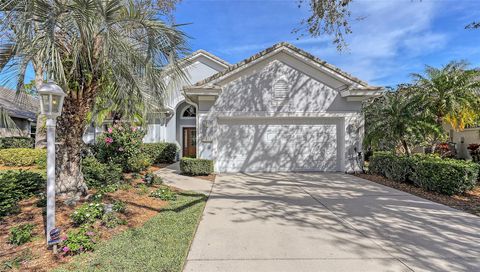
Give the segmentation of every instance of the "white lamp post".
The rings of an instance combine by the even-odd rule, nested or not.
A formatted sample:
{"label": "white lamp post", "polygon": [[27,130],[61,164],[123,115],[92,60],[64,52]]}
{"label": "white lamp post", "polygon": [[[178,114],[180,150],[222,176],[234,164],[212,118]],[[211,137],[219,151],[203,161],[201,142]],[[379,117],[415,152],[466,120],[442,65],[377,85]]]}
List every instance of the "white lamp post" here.
{"label": "white lamp post", "polygon": [[[40,96],[40,104],[41,114],[45,115],[47,119],[46,121],[47,133],[47,233],[47,245],[54,244],[50,236],[51,232],[55,227],[55,140],[56,118],[61,114],[64,98],[66,94],[63,91],[58,85],[51,81],[44,84],[39,88],[38,93]],[[54,245],[54,251],[56,251],[56,246]]]}

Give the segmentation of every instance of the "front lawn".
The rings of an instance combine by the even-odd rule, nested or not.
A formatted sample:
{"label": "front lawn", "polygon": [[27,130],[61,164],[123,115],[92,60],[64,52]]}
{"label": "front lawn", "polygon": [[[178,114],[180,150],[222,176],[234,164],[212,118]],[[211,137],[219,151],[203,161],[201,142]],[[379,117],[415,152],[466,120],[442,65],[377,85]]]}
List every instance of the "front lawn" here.
{"label": "front lawn", "polygon": [[180,193],[177,199],[164,208],[155,216],[145,223],[142,227],[128,230],[99,245],[94,252],[77,256],[72,262],[56,271],[170,271],[182,271],[185,260],[198,223],[205,205],[206,196],[202,194],[190,193]]}

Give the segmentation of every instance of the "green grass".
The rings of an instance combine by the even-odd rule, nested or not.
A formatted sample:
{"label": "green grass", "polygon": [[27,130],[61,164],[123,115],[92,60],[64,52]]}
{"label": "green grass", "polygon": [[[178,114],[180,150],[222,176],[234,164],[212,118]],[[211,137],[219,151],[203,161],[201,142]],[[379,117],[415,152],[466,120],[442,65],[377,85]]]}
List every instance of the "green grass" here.
{"label": "green grass", "polygon": [[97,246],[94,252],[77,256],[74,260],[56,271],[159,271],[171,272],[182,270],[192,240],[205,205],[206,195],[191,193],[181,193],[176,201],[172,201],[169,206],[164,209],[157,215],[145,223],[142,227],[128,230]]}

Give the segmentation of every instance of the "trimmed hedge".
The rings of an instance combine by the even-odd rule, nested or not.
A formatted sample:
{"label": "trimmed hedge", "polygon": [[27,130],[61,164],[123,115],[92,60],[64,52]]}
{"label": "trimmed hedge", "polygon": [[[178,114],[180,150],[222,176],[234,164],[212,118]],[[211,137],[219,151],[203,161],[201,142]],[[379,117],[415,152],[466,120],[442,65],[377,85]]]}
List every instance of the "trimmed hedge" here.
{"label": "trimmed hedge", "polygon": [[213,161],[204,159],[188,158],[185,157],[180,160],[180,170],[182,174],[194,176],[203,175],[208,175],[212,173],[213,173],[214,169]]}
{"label": "trimmed hedge", "polygon": [[34,144],[34,139],[30,137],[2,137],[4,138],[0,138],[0,149],[15,148],[33,148]]}
{"label": "trimmed hedge", "polygon": [[480,169],[480,165],[472,162],[450,159],[443,159],[438,157],[423,155],[417,155],[409,157],[403,156],[397,156],[391,153],[382,152],[378,152],[371,157],[369,165],[369,172],[373,174],[378,174],[393,180],[403,182],[411,182],[417,186],[432,191],[448,195],[460,194],[466,191],[474,188],[479,177]]}
{"label": "trimmed hedge", "polygon": [[85,181],[89,187],[99,187],[117,183],[122,179],[122,169],[121,165],[115,164],[111,162],[106,164],[99,162],[96,158],[92,156],[88,156],[82,160],[82,171]]}
{"label": "trimmed hedge", "polygon": [[46,149],[17,148],[11,148],[7,149],[0,149],[0,164],[7,166],[31,166],[36,165],[42,168],[46,168]]}
{"label": "trimmed hedge", "polygon": [[7,171],[0,171],[0,217],[6,215],[17,212],[18,210],[18,201],[29,197],[40,192],[41,190],[45,188],[46,180],[41,174],[29,171],[19,170],[9,170]]}
{"label": "trimmed hedge", "polygon": [[150,157],[153,163],[172,163],[175,161],[178,148],[176,144],[174,143],[144,143],[141,148],[143,153],[144,153]]}

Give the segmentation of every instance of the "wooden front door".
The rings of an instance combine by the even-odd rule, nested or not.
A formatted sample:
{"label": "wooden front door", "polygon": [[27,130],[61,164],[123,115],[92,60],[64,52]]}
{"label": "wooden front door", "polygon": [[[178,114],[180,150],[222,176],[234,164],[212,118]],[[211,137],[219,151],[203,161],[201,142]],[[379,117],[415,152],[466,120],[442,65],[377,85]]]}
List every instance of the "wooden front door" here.
{"label": "wooden front door", "polygon": [[183,128],[183,157],[196,157],[196,128]]}

